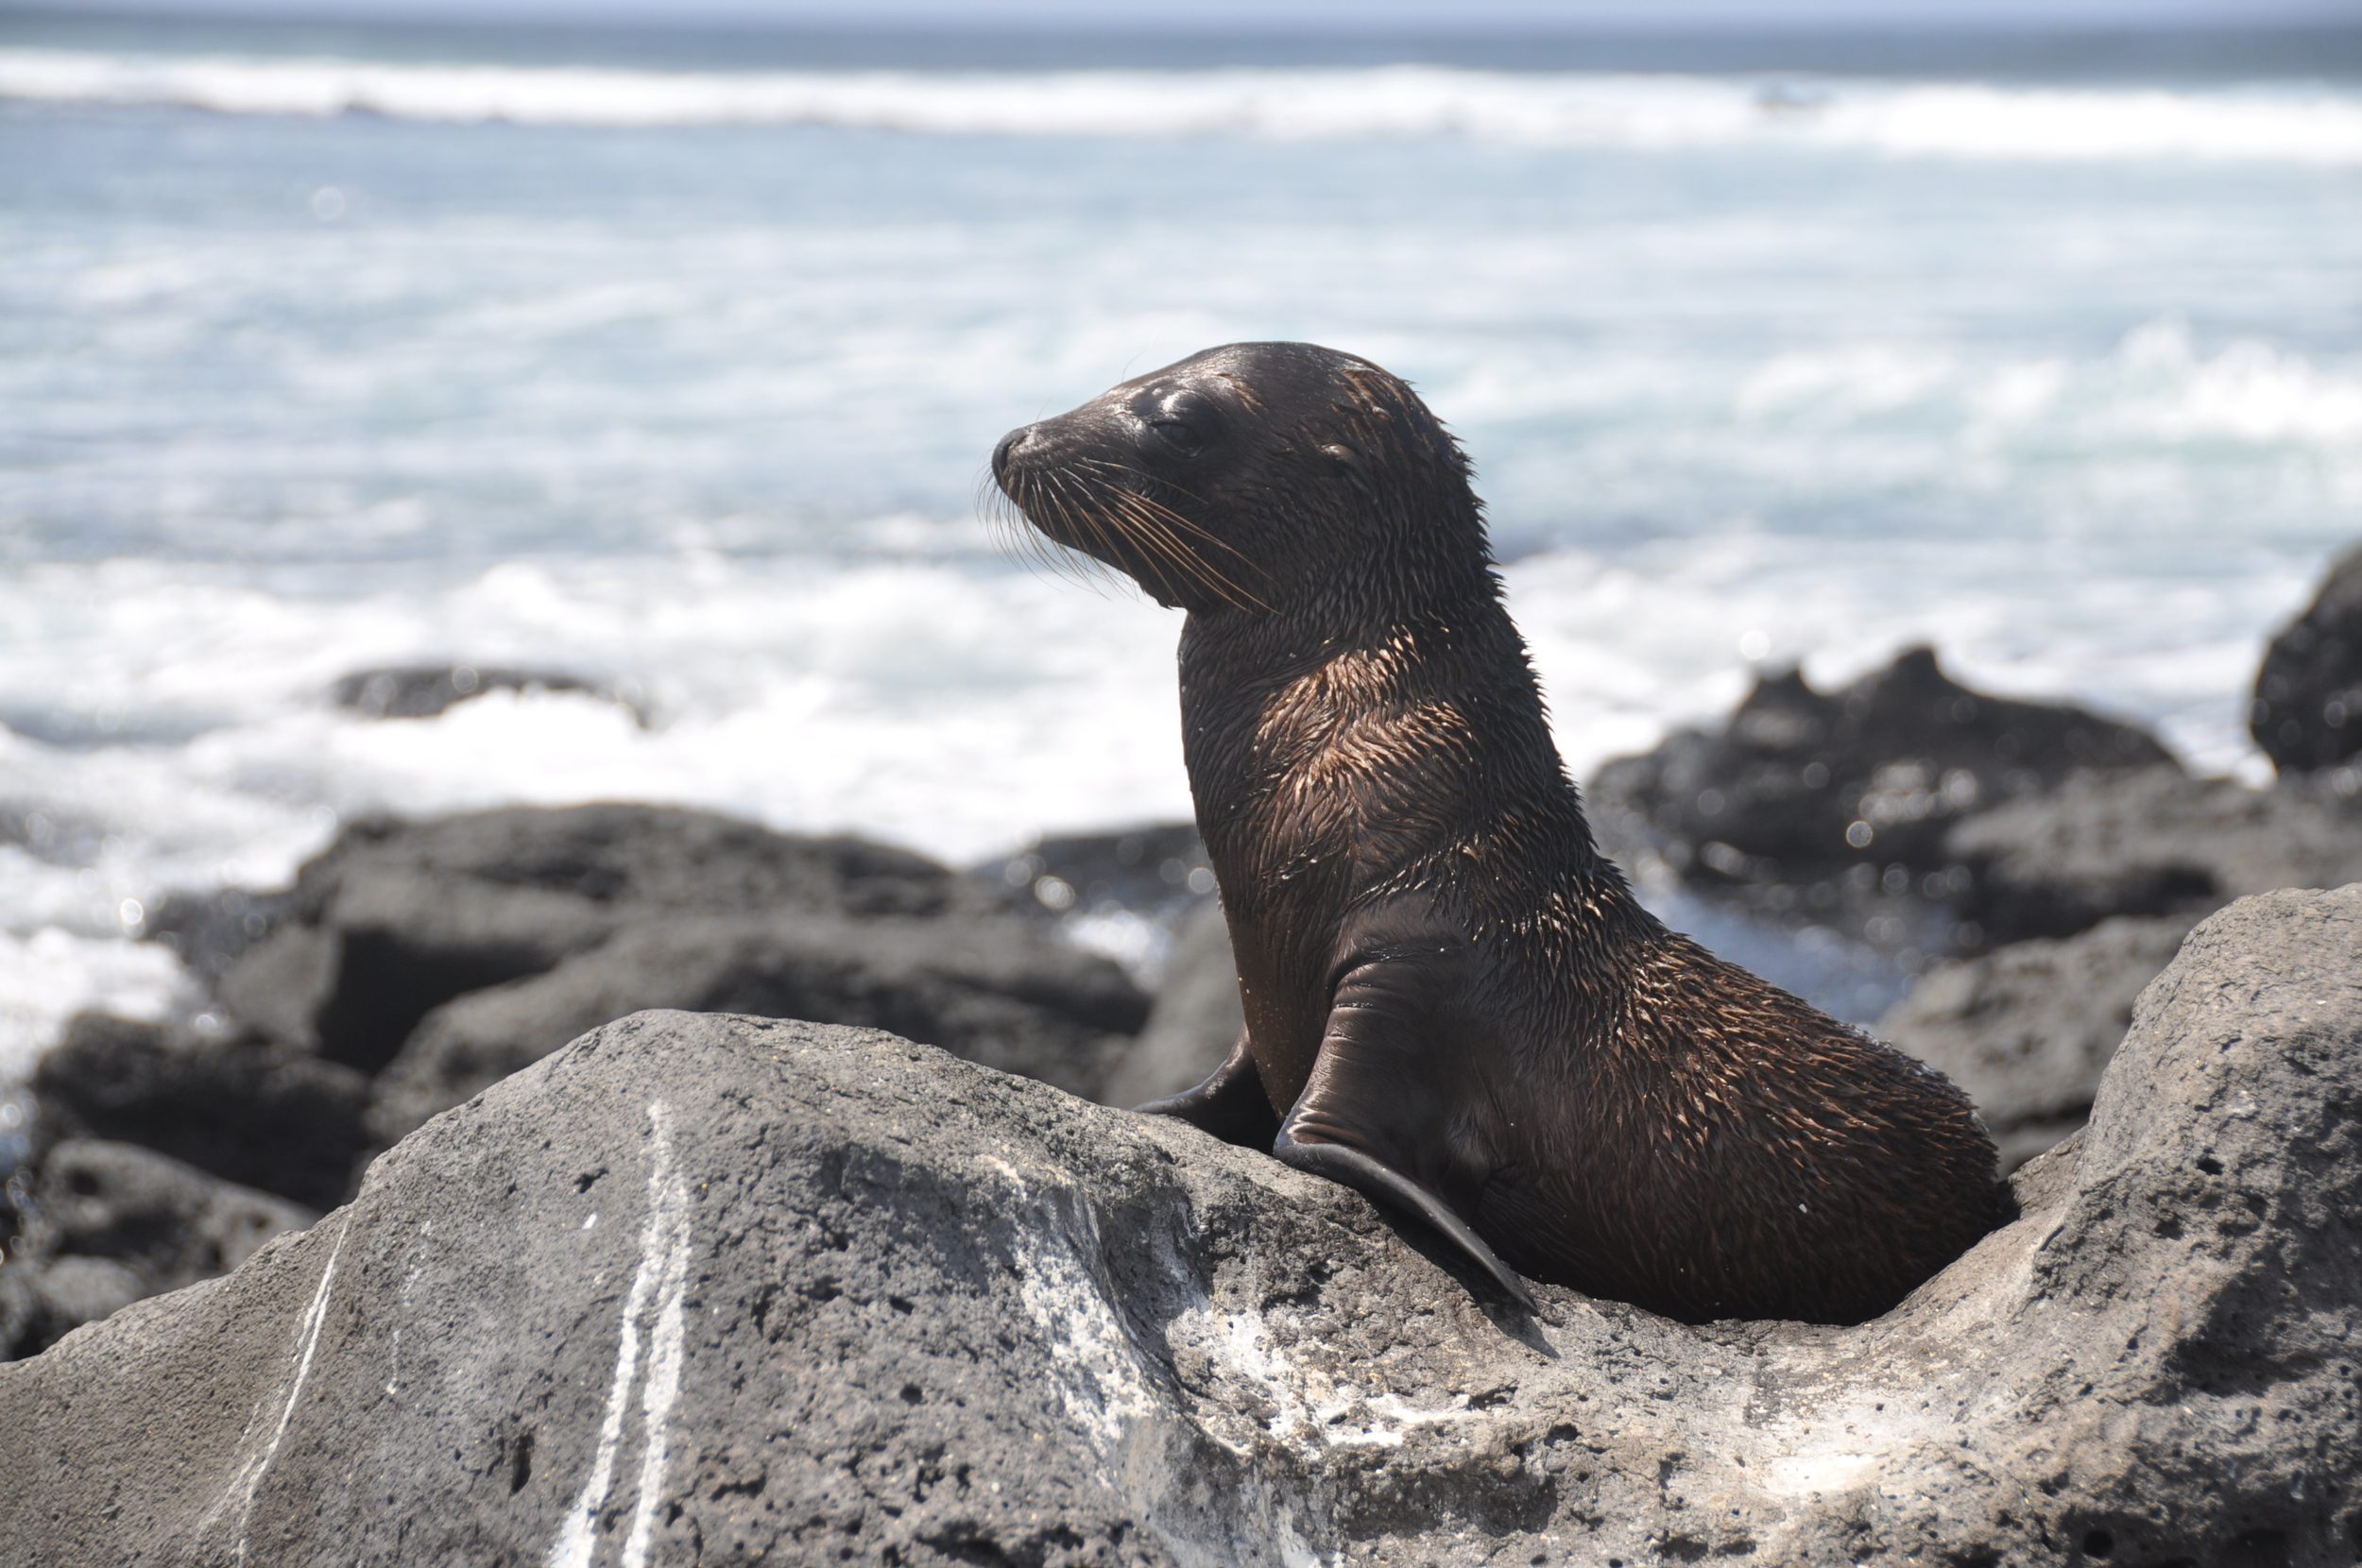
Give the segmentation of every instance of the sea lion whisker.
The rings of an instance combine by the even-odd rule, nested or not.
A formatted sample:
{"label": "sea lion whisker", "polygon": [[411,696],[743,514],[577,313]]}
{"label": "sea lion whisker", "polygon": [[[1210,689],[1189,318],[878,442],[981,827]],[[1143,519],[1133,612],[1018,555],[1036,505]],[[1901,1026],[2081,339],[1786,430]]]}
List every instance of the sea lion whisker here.
{"label": "sea lion whisker", "polygon": [[1143,539],[1161,541],[1164,552],[1176,567],[1194,578],[1197,584],[1235,608],[1258,607],[1267,611],[1271,607],[1241,585],[1236,584],[1199,553],[1190,548],[1149,506],[1145,499],[1127,491],[1116,491]]}
{"label": "sea lion whisker", "polygon": [[[1111,512],[1111,520],[1130,523],[1129,535],[1145,549],[1151,550],[1201,588],[1236,608],[1270,608],[1260,598],[1224,573],[1181,537],[1174,525],[1228,549],[1228,545],[1167,506],[1127,486],[1113,485],[1094,476],[1090,481],[1102,504]],[[1137,472],[1092,459],[1082,459],[1086,465],[1127,475]]]}
{"label": "sea lion whisker", "polygon": [[1139,503],[1141,499],[1127,489],[1093,481],[1097,498],[1111,526],[1121,526],[1124,537],[1155,560],[1169,567],[1185,580],[1235,605],[1236,602],[1221,575],[1184,544],[1174,533]]}
{"label": "sea lion whisker", "polygon": [[[1230,554],[1259,576],[1268,577],[1268,572],[1237,546],[1214,534],[1153,496],[1140,490],[1128,488],[1122,491],[1151,507],[1190,535],[1203,539]],[[1137,469],[1104,460],[1085,458],[1082,462],[1120,476],[1171,488],[1193,501],[1201,500],[1184,487],[1161,481]]]}
{"label": "sea lion whisker", "polygon": [[1109,584],[1093,570],[1101,565],[1085,554],[1064,546],[1032,522],[1032,514],[1040,513],[1062,522],[1069,508],[1062,498],[1046,490],[1035,474],[1020,472],[1013,476],[1007,488],[999,486],[998,502],[989,515],[1010,529],[1018,555],[1031,570],[1074,583],[1104,597]]}
{"label": "sea lion whisker", "polygon": [[[1209,588],[1218,587],[1233,607],[1243,608],[1250,606],[1269,611],[1271,607],[1261,597],[1231,577],[1198,550],[1186,545],[1174,535],[1176,546],[1188,549],[1189,557]],[[1189,524],[1186,519],[1148,498],[1135,495],[1129,498],[1142,509],[1143,520],[1170,536],[1173,535],[1172,525],[1177,524],[1202,535],[1214,544],[1230,549],[1226,543]],[[1258,576],[1268,576],[1256,568]]]}
{"label": "sea lion whisker", "polygon": [[[1109,554],[1114,554],[1111,540],[1096,508],[1069,473],[1053,469],[1043,475],[1051,492],[1056,497],[1056,519],[1068,532],[1084,534]],[[1104,596],[1125,580],[1121,572],[1097,554],[1087,550],[1065,551],[1095,590]]]}

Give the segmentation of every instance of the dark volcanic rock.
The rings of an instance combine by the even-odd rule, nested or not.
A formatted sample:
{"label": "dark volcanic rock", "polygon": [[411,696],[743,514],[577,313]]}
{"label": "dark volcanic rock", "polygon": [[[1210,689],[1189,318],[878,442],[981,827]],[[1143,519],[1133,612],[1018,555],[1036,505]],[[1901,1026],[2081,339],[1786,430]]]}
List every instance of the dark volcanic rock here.
{"label": "dark volcanic rock", "polygon": [[2343,1562],[2362,1540],[2362,889],[2254,898],[2207,922],[2145,996],[2081,1136],[2020,1173],[2022,1214],[1881,1320],[1851,1329],[1743,1322],[1693,1328],[1546,1287],[1538,1321],[1498,1321],[1354,1194],[1178,1126],[1126,1116],[874,1033],[649,1014],[609,1026],[423,1129],[377,1164],[354,1203],[222,1280],[133,1307],[0,1374],[0,1540],[39,1542],[57,1563],[897,1561],[906,1564],[1748,1562],[1755,1563]]}
{"label": "dark volcanic rock", "polygon": [[992,893],[920,856],[852,838],[792,838],[748,823],[700,811],[619,805],[554,810],[511,809],[405,824],[384,818],[357,822],[300,873],[282,925],[231,965],[220,985],[221,999],[236,1017],[273,1037],[372,1073],[385,1066],[426,1012],[455,997],[544,971],[634,923],[693,914],[976,916],[1006,908]]}
{"label": "dark volcanic rock", "polygon": [[1960,824],[1948,839],[1948,849],[1973,875],[1958,907],[1994,943],[2069,935],[2114,915],[2196,916],[2246,895],[2285,887],[2329,887],[2362,878],[2362,803],[2329,789],[2289,784],[2267,792],[2249,789],[2228,779],[2196,779],[2172,767],[2126,775],[2077,775],[2057,790],[2021,799]]}
{"label": "dark volcanic rock", "polygon": [[151,1294],[135,1269],[110,1258],[73,1255],[52,1259],[27,1272],[31,1311],[13,1354],[21,1355],[36,1354],[78,1327],[97,1321]]}
{"label": "dark volcanic rock", "polygon": [[1174,946],[1153,1009],[1137,1040],[1127,1048],[1100,1098],[1113,1104],[1129,1107],[1202,1082],[1224,1059],[1245,1025],[1227,925],[1219,904],[1209,900],[1185,919],[1175,935]]}
{"label": "dark volcanic rock", "polygon": [[2333,767],[2362,756],[2362,547],[2354,548],[2336,561],[2312,605],[2269,641],[2259,671],[2250,718],[2251,733],[2282,774]]}
{"label": "dark volcanic rock", "polygon": [[219,1180],[185,1164],[132,1145],[70,1138],[50,1149],[26,1203],[25,1226],[0,1267],[0,1358],[34,1353],[85,1323],[102,1320],[134,1301],[221,1275],[239,1266],[271,1236],[301,1229],[317,1220],[317,1213]]}
{"label": "dark volcanic rock", "polygon": [[979,876],[1031,894],[1036,902],[1054,913],[1106,906],[1153,914],[1197,902],[1211,893],[1214,884],[1209,861],[1193,824],[1172,822],[1098,833],[1043,837],[1018,853],[979,866]]}
{"label": "dark volcanic rock", "polygon": [[436,717],[457,704],[501,690],[585,693],[624,707],[643,728],[649,721],[637,691],[627,684],[599,682],[559,670],[463,664],[399,666],[359,671],[339,678],[329,690],[331,703],[372,719],[420,719]]}
{"label": "dark volcanic rock", "polygon": [[368,1145],[364,1121],[369,1090],[367,1081],[352,1069],[294,1050],[241,1037],[202,1038],[149,1023],[85,1012],[70,1021],[63,1039],[38,1063],[33,1084],[48,1129],[57,1135],[94,1137],[142,1143],[230,1181],[274,1192],[317,1209],[347,1197],[359,1157]]}
{"label": "dark volcanic rock", "polygon": [[0,1257],[0,1362],[44,1348],[55,1337],[43,1334],[44,1303],[36,1287],[37,1268],[32,1262],[11,1255]]}
{"label": "dark volcanic rock", "polygon": [[1005,1071],[1043,1080],[1087,1098],[1098,1098],[1111,1067],[1145,1017],[1146,1000],[1111,962],[1041,938],[1018,922],[825,921],[816,919],[756,922],[703,917],[630,929],[539,976],[463,997],[431,1013],[377,1082],[370,1130],[384,1145],[602,1023],[650,1007],[807,1018],[882,1028]]}
{"label": "dark volcanic rock", "polygon": [[211,989],[217,989],[243,953],[266,938],[285,915],[293,895],[258,893],[231,887],[203,892],[176,891],[164,895],[147,912],[140,934],[169,947],[195,977]]}
{"label": "dark volcanic rock", "polygon": [[182,1162],[133,1145],[74,1138],[59,1144],[44,1156],[37,1196],[47,1244],[59,1253],[113,1260],[133,1272],[143,1296],[171,1290],[234,1270],[273,1236],[312,1225],[317,1214],[265,1193],[226,1183]]}
{"label": "dark volcanic rock", "polygon": [[1857,865],[1933,872],[1946,866],[1945,829],[1962,815],[2054,785],[2076,770],[2116,770],[2172,763],[2167,752],[2145,731],[2067,706],[2019,701],[1977,693],[1948,679],[1927,648],[1915,648],[1840,691],[1817,692],[1796,672],[1763,678],[1720,732],[1680,731],[1650,754],[1606,763],[1590,786],[1589,797],[1606,837],[1648,845],[1686,878],[1747,882],[1778,881]]}
{"label": "dark volcanic rock", "polygon": [[1943,965],[1922,977],[1905,999],[1880,1018],[1872,1032],[1938,1068],[1971,1096],[1996,1140],[2005,1168],[2014,1168],[2082,1125],[2104,1069],[2123,1039],[2140,992],[2170,963],[2194,921],[2188,918],[2112,919],[2070,939],[2018,943],[1984,956]]}

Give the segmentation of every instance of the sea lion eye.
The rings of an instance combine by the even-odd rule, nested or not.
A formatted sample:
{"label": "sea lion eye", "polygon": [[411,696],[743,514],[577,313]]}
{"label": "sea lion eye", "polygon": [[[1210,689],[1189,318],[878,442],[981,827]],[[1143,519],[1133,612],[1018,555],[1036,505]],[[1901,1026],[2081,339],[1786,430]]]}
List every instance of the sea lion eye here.
{"label": "sea lion eye", "polygon": [[1220,429],[1220,419],[1209,401],[1190,388],[1154,391],[1135,404],[1135,414],[1171,452],[1186,459],[1202,455]]}
{"label": "sea lion eye", "polygon": [[1166,444],[1183,455],[1193,456],[1203,450],[1205,440],[1188,421],[1168,418],[1150,420],[1149,426]]}

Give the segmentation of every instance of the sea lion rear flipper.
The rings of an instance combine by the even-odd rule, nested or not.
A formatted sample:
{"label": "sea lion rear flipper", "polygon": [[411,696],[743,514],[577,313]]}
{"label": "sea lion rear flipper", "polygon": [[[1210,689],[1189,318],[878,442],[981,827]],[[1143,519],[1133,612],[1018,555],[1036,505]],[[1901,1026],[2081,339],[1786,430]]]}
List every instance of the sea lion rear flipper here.
{"label": "sea lion rear flipper", "polygon": [[1173,1116],[1230,1143],[1268,1150],[1278,1132],[1278,1124],[1249,1048],[1249,1037],[1243,1029],[1226,1060],[1202,1083],[1188,1091],[1155,1099],[1136,1108],[1139,1114]]}
{"label": "sea lion rear flipper", "polygon": [[[1453,1244],[1501,1293],[1531,1314],[1538,1310],[1525,1284],[1438,1191],[1438,1177],[1455,1166],[1451,1106],[1420,1068],[1433,1057],[1398,993],[1390,997],[1367,966],[1347,977],[1337,991],[1328,1028],[1310,1079],[1275,1137],[1272,1152],[1284,1163],[1353,1187],[1378,1203],[1416,1215]],[[1461,1171],[1480,1185],[1483,1173]]]}

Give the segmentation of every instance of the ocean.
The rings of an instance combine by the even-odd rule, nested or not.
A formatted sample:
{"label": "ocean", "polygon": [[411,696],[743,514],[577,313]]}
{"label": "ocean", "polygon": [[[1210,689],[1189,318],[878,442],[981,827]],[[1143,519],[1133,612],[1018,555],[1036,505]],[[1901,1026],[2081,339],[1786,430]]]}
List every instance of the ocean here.
{"label": "ocean", "polygon": [[[1369,356],[1410,379],[1467,443],[1566,756],[1577,773],[1726,708],[1764,667],[1840,680],[1925,640],[1965,680],[2145,720],[2197,768],[2258,775],[2243,709],[2262,639],[2299,606],[2362,503],[2362,71],[2351,38],[2229,48],[1796,47],[1796,67],[1715,43],[1170,41],[163,26],[0,15],[0,1080],[16,1072],[77,1005],[157,1013],[189,997],[169,954],[131,939],[169,890],[280,882],[354,812],[622,798],[699,803],[793,829],[856,829],[965,863],[1052,832],[1187,816],[1172,661],[1178,617],[1148,601],[1041,576],[997,552],[974,499],[1000,434],[1209,344],[1309,338]],[[584,694],[489,694],[429,722],[369,722],[326,702],[335,677],[370,665],[437,660],[556,666],[626,689],[651,719]]]}

